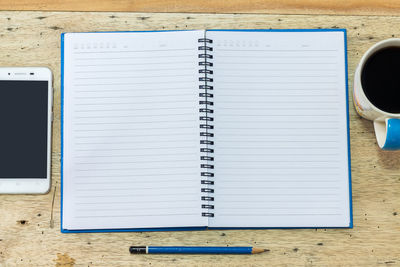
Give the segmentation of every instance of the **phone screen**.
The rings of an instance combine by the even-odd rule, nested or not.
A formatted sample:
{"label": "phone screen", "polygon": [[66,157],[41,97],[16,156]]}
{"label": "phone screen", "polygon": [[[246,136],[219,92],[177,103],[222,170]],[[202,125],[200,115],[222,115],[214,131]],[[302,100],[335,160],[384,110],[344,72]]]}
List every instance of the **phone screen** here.
{"label": "phone screen", "polygon": [[46,178],[47,174],[47,147],[48,107],[48,81],[34,81],[0,80],[0,178]]}

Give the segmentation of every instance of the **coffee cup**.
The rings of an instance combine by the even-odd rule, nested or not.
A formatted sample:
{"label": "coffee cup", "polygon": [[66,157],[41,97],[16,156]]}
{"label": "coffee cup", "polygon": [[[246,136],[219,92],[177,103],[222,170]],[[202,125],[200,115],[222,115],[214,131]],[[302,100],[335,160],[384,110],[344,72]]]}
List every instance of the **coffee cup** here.
{"label": "coffee cup", "polygon": [[353,97],[355,109],[359,115],[366,119],[373,121],[376,136],[379,147],[385,150],[400,150],[400,38],[392,38],[377,43],[368,49],[362,57],[355,71]]}

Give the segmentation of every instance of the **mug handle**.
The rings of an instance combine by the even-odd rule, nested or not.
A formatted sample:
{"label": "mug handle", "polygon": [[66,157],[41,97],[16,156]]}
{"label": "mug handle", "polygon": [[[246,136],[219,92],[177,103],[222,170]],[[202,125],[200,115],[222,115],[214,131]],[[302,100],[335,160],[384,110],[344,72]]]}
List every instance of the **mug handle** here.
{"label": "mug handle", "polygon": [[400,119],[391,118],[387,118],[383,121],[374,120],[374,127],[377,140],[378,144],[382,150],[399,150],[400,148]]}

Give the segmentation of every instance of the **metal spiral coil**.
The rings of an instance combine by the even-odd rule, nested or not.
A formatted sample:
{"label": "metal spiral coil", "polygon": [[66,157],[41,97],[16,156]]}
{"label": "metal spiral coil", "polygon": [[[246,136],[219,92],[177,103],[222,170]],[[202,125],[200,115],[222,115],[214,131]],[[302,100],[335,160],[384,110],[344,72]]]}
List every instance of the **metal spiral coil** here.
{"label": "metal spiral coil", "polygon": [[200,84],[199,87],[200,91],[199,95],[200,113],[200,136],[201,138],[200,142],[201,146],[200,150],[201,154],[200,160],[202,162],[200,166],[202,170],[201,175],[202,179],[201,184],[205,186],[201,188],[201,193],[208,193],[200,198],[202,201],[206,201],[206,203],[202,205],[202,209],[207,209],[200,215],[207,217],[214,217],[214,213],[212,211],[215,206],[211,203],[215,200],[212,194],[214,194],[213,181],[214,174],[212,170],[214,169],[214,159],[213,155],[214,151],[214,143],[213,138],[215,134],[211,131],[215,128],[213,124],[214,119],[213,114],[214,113],[213,106],[214,105],[213,98],[214,96],[212,92],[213,88],[213,69],[212,71],[213,63],[212,64],[213,55],[209,53],[213,51],[212,45],[213,40],[205,38],[201,38],[197,40],[201,44],[197,49],[202,52],[198,54],[200,70],[199,71],[200,76],[199,79]]}

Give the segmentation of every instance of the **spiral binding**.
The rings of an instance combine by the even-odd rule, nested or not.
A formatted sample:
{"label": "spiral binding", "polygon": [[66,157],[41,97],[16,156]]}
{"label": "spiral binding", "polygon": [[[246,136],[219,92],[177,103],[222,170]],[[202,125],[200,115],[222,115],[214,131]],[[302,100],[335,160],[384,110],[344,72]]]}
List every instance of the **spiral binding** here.
{"label": "spiral binding", "polygon": [[207,209],[207,211],[201,213],[203,217],[214,217],[214,213],[212,211],[215,206],[211,203],[215,200],[212,195],[214,191],[213,187],[214,183],[213,179],[214,175],[213,171],[214,167],[213,163],[214,159],[213,155],[214,151],[214,143],[213,139],[214,135],[213,130],[215,126],[211,123],[214,121],[213,112],[214,114],[213,105],[213,77],[212,79],[213,71],[212,69],[213,65],[212,61],[213,55],[209,53],[213,51],[212,43],[214,42],[210,39],[205,38],[201,38],[197,41],[202,44],[197,49],[202,52],[198,56],[200,60],[199,65],[201,67],[198,74],[202,74],[199,79],[200,84],[199,88],[201,92],[199,93],[200,101],[199,100],[200,107],[199,111],[201,124],[200,125],[201,132],[200,133],[201,138],[200,143],[202,145],[200,149],[201,155],[200,160],[203,162],[200,166],[202,170],[201,175],[202,178],[201,183],[205,187],[201,188],[201,193],[208,193],[200,198],[202,201],[206,201],[206,203],[202,205],[202,209]]}

